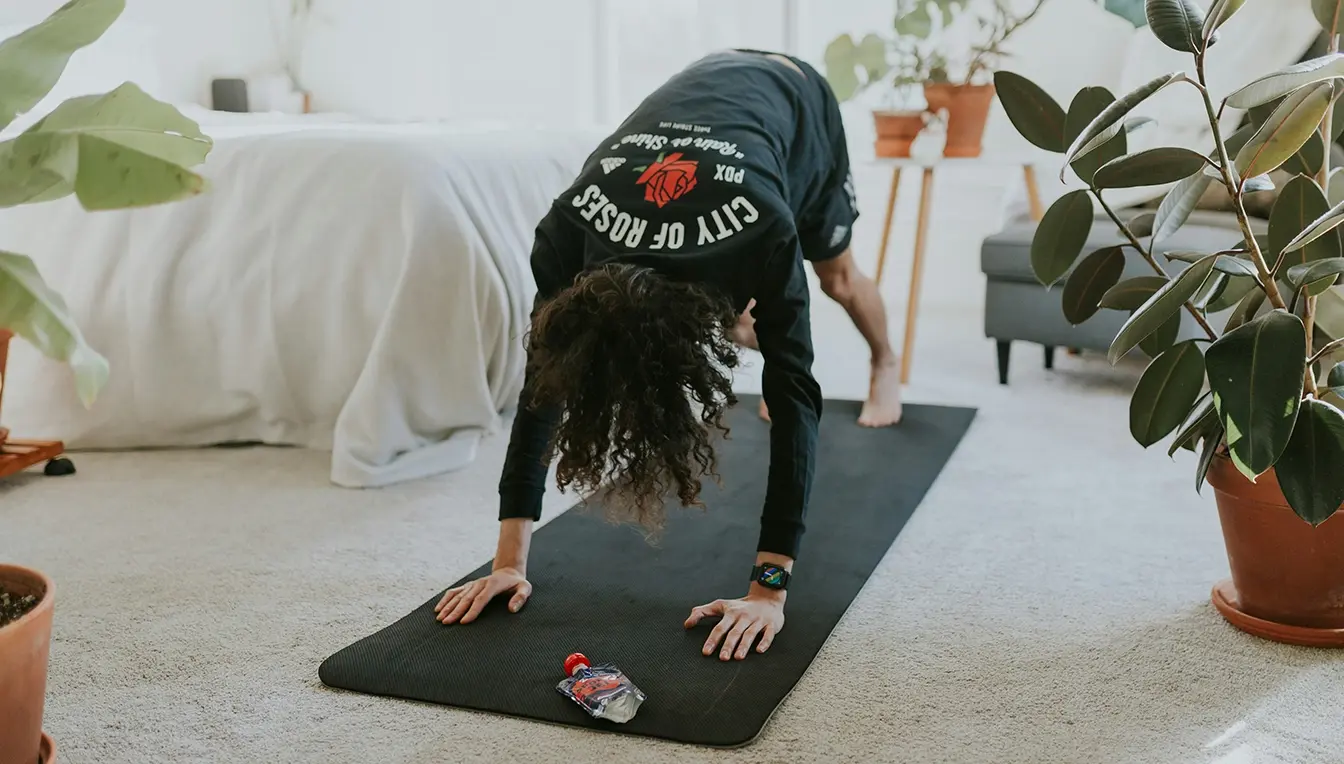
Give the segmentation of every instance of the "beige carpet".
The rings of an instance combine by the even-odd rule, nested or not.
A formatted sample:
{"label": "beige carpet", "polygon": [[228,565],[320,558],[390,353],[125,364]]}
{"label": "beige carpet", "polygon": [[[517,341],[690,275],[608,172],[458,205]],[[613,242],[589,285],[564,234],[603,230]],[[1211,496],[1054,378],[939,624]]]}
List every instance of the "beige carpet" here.
{"label": "beige carpet", "polygon": [[[57,580],[58,596],[47,722],[69,764],[180,762],[721,762],[1157,762],[1255,764],[1344,762],[1344,654],[1283,647],[1255,640],[1228,627],[1208,604],[1208,589],[1227,568],[1212,501],[1194,495],[1190,459],[1140,450],[1126,435],[1127,390],[1135,370],[1112,370],[1096,358],[1063,358],[1053,375],[1041,370],[1039,349],[1020,347],[1011,387],[996,386],[992,346],[981,337],[975,245],[996,221],[968,220],[949,205],[935,211],[936,239],[910,399],[979,406],[981,413],[966,442],[796,689],[753,746],[726,753],[326,690],[315,675],[322,658],[409,611],[435,590],[487,559],[493,548],[496,479],[505,443],[493,437],[475,466],[454,476],[360,493],[329,486],[324,454],[275,449],[77,456],[80,475],[58,481],[34,475],[0,485],[0,558],[38,565]],[[864,386],[860,341],[832,305],[816,309],[820,376],[829,396],[854,397]],[[997,199],[999,176],[963,178],[958,203]],[[906,267],[901,241],[886,290],[899,309]],[[879,214],[865,217],[858,244],[872,248]],[[864,187],[882,188],[870,171]],[[750,369],[742,389],[755,389]]]}

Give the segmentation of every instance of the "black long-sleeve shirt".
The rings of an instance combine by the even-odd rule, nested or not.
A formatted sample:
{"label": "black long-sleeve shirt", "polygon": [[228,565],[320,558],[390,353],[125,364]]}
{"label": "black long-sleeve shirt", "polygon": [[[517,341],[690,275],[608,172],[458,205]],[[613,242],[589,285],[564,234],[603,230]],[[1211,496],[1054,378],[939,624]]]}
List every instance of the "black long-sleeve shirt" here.
{"label": "black long-sleeve shirt", "polygon": [[[802,261],[831,257],[847,249],[856,212],[838,107],[820,74],[800,61],[804,75],[755,52],[726,52],[701,59],[656,91],[588,159],[573,186],[559,196],[537,228],[531,263],[538,289],[537,305],[570,285],[584,270],[613,260],[650,266],[668,278],[707,284],[731,296],[739,312],[753,299],[758,345],[764,360],[763,395],[771,414],[770,467],[758,549],[797,558],[814,471],[821,391],[812,374],[813,352],[809,315],[809,290]],[[547,475],[545,456],[560,412],[519,406],[500,483],[500,518],[539,518]]]}

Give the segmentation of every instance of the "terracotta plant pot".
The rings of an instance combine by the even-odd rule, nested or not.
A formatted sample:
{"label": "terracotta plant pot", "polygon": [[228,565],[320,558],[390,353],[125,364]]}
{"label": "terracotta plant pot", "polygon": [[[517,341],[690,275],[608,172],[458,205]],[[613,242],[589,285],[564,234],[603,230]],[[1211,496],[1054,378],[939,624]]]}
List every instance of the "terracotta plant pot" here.
{"label": "terracotta plant pot", "polygon": [[936,113],[947,111],[946,143],[943,156],[950,157],[977,157],[981,154],[983,137],[995,90],[993,84],[977,85],[957,85],[946,83],[925,83],[924,90],[929,112]]}
{"label": "terracotta plant pot", "polygon": [[1218,455],[1209,469],[1208,482],[1214,489],[1232,577],[1214,586],[1212,601],[1225,618],[1236,627],[1251,634],[1279,642],[1322,647],[1344,647],[1344,519],[1338,511],[1316,528],[1299,518],[1288,505],[1271,470],[1253,484],[1242,475],[1226,456]]}
{"label": "terracotta plant pot", "polygon": [[[39,572],[18,566],[0,564],[0,587],[14,595],[25,596],[29,594],[40,597],[38,605],[17,621],[0,629],[0,764],[32,764],[39,761],[39,752],[44,749],[42,726],[53,610],[54,587],[49,579]],[[54,743],[50,749],[54,757]]]}
{"label": "terracotta plant pot", "polygon": [[926,115],[922,112],[896,111],[873,111],[876,133],[875,150],[877,157],[892,158],[910,158],[913,143],[926,125]]}
{"label": "terracotta plant pot", "polygon": [[[0,329],[0,402],[3,401],[4,384],[7,362],[7,355],[9,342],[12,336],[12,332]],[[3,446],[7,439],[9,432],[6,428],[0,425],[0,446]]]}

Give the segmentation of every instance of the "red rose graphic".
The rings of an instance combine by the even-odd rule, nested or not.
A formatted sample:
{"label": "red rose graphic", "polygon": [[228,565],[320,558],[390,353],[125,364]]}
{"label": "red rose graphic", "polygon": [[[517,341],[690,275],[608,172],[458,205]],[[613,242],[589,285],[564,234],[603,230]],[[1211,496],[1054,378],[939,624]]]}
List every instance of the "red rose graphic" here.
{"label": "red rose graphic", "polygon": [[645,200],[653,202],[660,208],[684,195],[696,186],[695,173],[698,165],[698,161],[682,159],[683,153],[677,152],[660,159],[647,167],[636,182],[645,185]]}

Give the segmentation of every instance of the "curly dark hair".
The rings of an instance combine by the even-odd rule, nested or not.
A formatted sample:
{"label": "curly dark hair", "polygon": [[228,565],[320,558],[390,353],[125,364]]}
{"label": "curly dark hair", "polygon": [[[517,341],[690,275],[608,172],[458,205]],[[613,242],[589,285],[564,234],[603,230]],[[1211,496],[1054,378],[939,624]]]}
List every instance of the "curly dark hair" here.
{"label": "curly dark hair", "polygon": [[571,286],[540,305],[528,336],[529,406],[555,406],[561,413],[549,454],[559,454],[557,481],[562,490],[572,486],[589,499],[599,497],[611,522],[638,522],[650,537],[657,535],[666,520],[664,499],[674,489],[682,507],[699,506],[703,476],[717,478],[713,436],[730,432],[723,422],[726,410],[737,402],[730,384],[740,356],[727,331],[738,319],[730,301],[699,285],[671,280],[646,267],[609,263],[580,275]]}

